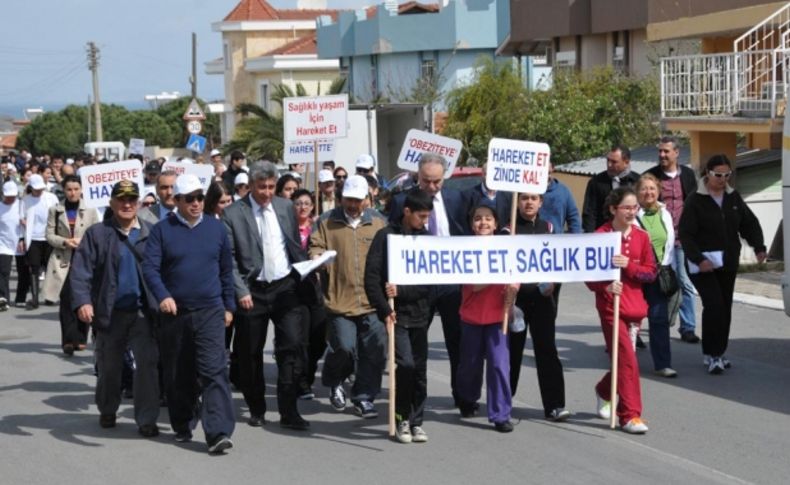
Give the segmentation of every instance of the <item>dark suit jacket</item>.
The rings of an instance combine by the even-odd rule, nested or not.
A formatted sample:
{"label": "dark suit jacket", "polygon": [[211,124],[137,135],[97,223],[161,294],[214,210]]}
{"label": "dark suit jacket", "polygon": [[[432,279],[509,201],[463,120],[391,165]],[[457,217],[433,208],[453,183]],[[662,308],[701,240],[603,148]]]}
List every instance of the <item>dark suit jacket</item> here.
{"label": "dark suit jacket", "polygon": [[[227,229],[233,254],[234,283],[237,299],[250,294],[249,283],[257,278],[263,266],[262,244],[252,205],[257,203],[248,195],[224,209],[222,219]],[[280,197],[274,197],[271,202],[284,237],[287,254],[291,264],[307,260],[307,254],[301,247],[298,226],[291,201]]]}
{"label": "dark suit jacket", "polygon": [[[462,193],[458,190],[447,188],[442,188],[441,192],[444,208],[447,215],[450,232],[451,236],[467,235],[471,234],[469,227],[467,209],[467,203]],[[406,191],[393,198],[389,218],[389,222],[400,225],[402,221],[404,204],[406,196]]]}
{"label": "dark suit jacket", "polygon": [[[510,224],[510,217],[513,193],[508,192],[497,191],[495,197],[495,209],[497,214],[499,227],[502,228]],[[463,192],[467,205],[467,213],[478,204],[483,197],[482,184],[473,187]]]}
{"label": "dark suit jacket", "polygon": [[[582,214],[582,228],[585,233],[592,233],[609,219],[609,215],[608,211],[604,206],[606,198],[612,190],[612,179],[608,174],[606,170],[595,175],[589,181],[585,193]],[[629,187],[634,188],[640,176],[637,172],[631,171],[620,182],[620,187]]]}
{"label": "dark suit jacket", "polygon": [[161,204],[158,202],[148,207],[142,208],[138,211],[138,217],[149,222],[153,225],[157,224],[161,220],[159,216]]}

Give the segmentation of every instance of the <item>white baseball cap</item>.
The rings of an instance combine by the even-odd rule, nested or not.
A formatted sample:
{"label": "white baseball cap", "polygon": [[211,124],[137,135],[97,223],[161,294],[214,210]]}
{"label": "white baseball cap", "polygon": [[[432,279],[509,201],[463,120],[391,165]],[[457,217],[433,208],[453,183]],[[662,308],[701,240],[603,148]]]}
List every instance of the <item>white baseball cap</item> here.
{"label": "white baseball cap", "polygon": [[290,175],[295,179],[300,181],[302,180],[302,176],[300,173],[293,171],[287,173]]}
{"label": "white baseball cap", "polygon": [[197,191],[203,191],[203,187],[198,177],[193,174],[181,174],[176,180],[174,191],[174,195],[183,195],[190,194]]}
{"label": "white baseball cap", "polygon": [[213,157],[217,155],[221,155],[221,154],[220,150],[216,149],[213,149],[210,153],[210,157]]}
{"label": "white baseball cap", "polygon": [[38,174],[34,174],[30,176],[28,184],[32,190],[38,190],[45,189],[46,185],[44,181],[42,176]]}
{"label": "white baseball cap", "polygon": [[190,158],[186,157],[180,160],[181,163],[186,164],[194,164],[194,160]]}
{"label": "white baseball cap", "polygon": [[369,192],[369,186],[365,177],[358,175],[351,175],[345,182],[342,193],[342,197],[347,198],[359,199],[361,200],[366,198]]}
{"label": "white baseball cap", "polygon": [[237,174],[234,180],[234,187],[235,185],[244,184],[249,184],[249,177],[247,173],[246,172],[242,172],[238,174]]}
{"label": "white baseball cap", "polygon": [[375,165],[375,160],[371,155],[367,154],[360,154],[356,161],[355,168],[361,168],[367,170],[373,169]]}
{"label": "white baseball cap", "polygon": [[73,165],[75,163],[74,159],[70,158],[67,158],[65,162],[68,165]]}
{"label": "white baseball cap", "polygon": [[2,191],[4,197],[17,197],[19,193],[18,187],[16,183],[12,181],[8,181],[3,184]]}
{"label": "white baseball cap", "polygon": [[323,169],[319,171],[319,183],[322,183],[334,181],[335,179],[331,170],[325,169]]}

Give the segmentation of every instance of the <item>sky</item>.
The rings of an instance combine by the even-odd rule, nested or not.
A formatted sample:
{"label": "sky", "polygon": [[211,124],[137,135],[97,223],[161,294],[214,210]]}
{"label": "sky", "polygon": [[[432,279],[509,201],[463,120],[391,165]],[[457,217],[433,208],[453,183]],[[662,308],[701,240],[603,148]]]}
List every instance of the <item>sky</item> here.
{"label": "sky", "polygon": [[[87,67],[86,43],[93,40],[100,49],[99,85],[101,102],[142,105],[144,95],[176,90],[187,95],[190,91],[189,77],[191,73],[191,32],[197,33],[198,96],[208,100],[222,99],[223,94],[222,75],[205,75],[204,63],[221,56],[221,35],[211,30],[211,23],[221,21],[237,4],[237,0],[2,0],[3,35],[0,39],[0,67],[3,73],[0,83],[0,113],[21,117],[23,107],[43,107],[49,111],[70,103],[85,104],[92,93],[91,75]],[[355,8],[382,2],[359,0],[327,0],[327,8]],[[296,0],[268,0],[276,8],[296,8]]]}

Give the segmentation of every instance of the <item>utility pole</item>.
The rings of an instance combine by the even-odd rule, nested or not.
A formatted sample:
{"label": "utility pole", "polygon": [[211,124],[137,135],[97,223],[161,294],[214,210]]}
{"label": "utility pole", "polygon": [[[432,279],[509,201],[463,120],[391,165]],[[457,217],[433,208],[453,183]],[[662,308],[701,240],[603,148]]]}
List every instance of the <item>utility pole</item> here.
{"label": "utility pole", "polygon": [[92,97],[88,96],[87,108],[87,141],[92,141],[91,120],[91,98]]}
{"label": "utility pole", "polygon": [[196,39],[196,35],[193,31],[192,36],[192,73],[190,78],[192,99],[197,99],[197,90],[196,67],[196,46],[197,42]]}
{"label": "utility pole", "polygon": [[103,136],[100,106],[99,86],[98,79],[99,50],[93,41],[87,43],[88,66],[92,73],[93,94],[96,141],[103,142]]}

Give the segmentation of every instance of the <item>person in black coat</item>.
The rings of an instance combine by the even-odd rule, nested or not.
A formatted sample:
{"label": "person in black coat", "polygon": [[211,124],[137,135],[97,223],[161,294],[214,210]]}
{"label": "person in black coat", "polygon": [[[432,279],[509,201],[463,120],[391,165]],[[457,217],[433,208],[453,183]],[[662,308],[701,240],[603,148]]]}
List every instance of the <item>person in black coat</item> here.
{"label": "person in black coat", "polygon": [[[542,283],[540,284],[522,284],[516,296],[516,305],[522,310],[527,327],[521,332],[511,332],[509,336],[510,364],[510,384],[512,395],[515,396],[520,374],[526,338],[527,328],[532,338],[539,385],[545,417],[555,421],[563,421],[570,417],[570,412],[565,409],[565,399],[563,369],[558,354],[555,341],[555,324],[557,313],[557,303],[555,298],[554,283]],[[515,234],[552,234],[555,230],[550,222],[540,219],[538,212],[543,202],[543,195],[522,193],[518,196]]]}
{"label": "person in black coat", "polygon": [[582,214],[582,228],[585,233],[592,233],[609,219],[608,211],[604,206],[606,198],[613,189],[620,187],[632,187],[636,185],[639,175],[630,171],[630,161],[631,157],[630,150],[622,145],[614,145],[607,155],[607,170],[599,173],[589,180],[585,193]]}
{"label": "person in black coat", "polygon": [[745,239],[754,249],[759,263],[764,262],[766,255],[763,234],[759,221],[738,193],[727,183],[733,173],[731,161],[724,155],[715,155],[708,160],[698,191],[689,196],[685,203],[679,227],[679,236],[686,255],[690,277],[702,301],[702,345],[705,363],[710,374],[720,374],[731,365],[724,355],[728,344],[734,288],[741,248],[740,238]]}
{"label": "person in black coat", "polygon": [[[370,303],[376,309],[379,319],[390,325],[397,323],[394,329],[396,370],[396,410],[397,420],[396,435],[400,442],[427,442],[427,435],[422,428],[424,406],[427,394],[428,327],[432,319],[431,306],[432,287],[424,285],[393,285],[388,282],[387,249],[387,235],[395,234],[426,235],[425,225],[433,208],[432,197],[420,190],[412,190],[406,196],[401,223],[391,223],[376,233],[367,256],[365,274],[365,289]],[[388,298],[394,298],[394,309],[390,306]]]}

